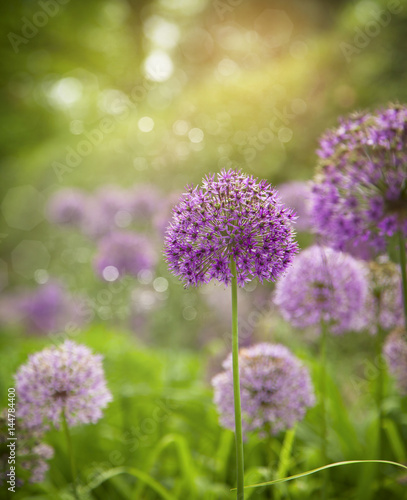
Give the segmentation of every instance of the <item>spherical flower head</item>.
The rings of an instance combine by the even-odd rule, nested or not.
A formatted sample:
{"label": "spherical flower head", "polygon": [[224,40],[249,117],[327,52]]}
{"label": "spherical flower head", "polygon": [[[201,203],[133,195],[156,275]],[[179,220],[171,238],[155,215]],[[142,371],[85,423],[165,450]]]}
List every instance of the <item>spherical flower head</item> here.
{"label": "spherical flower head", "polygon": [[277,186],[277,191],[283,203],[288,207],[293,208],[297,216],[295,223],[295,228],[299,231],[303,232],[308,231],[312,228],[312,222],[310,214],[310,209],[309,200],[311,192],[310,191],[310,186],[305,182],[290,182]]}
{"label": "spherical flower head", "polygon": [[51,424],[57,427],[61,425],[62,413],[64,412],[69,426],[97,422],[102,416],[102,411],[113,398],[107,387],[102,364],[102,356],[93,354],[89,348],[83,345],[79,345],[71,341],[66,341],[57,347],[47,348],[30,356],[29,361],[20,367],[15,376],[15,384],[18,401],[18,411],[17,415],[23,427],[29,429],[48,429]]}
{"label": "spherical flower head", "polygon": [[386,239],[401,231],[402,235],[407,236],[407,107],[400,105],[390,105],[387,109],[377,111],[373,113],[360,113],[341,120],[338,128],[328,131],[321,139],[318,154],[320,158],[318,172],[312,190],[311,204],[317,230],[335,248],[343,249],[346,242],[353,241],[356,246],[361,242],[367,242],[379,252],[386,249]]}
{"label": "spherical flower head", "polygon": [[[303,419],[307,409],[315,404],[315,397],[308,369],[283,345],[274,345],[267,343],[261,343],[248,348],[240,349],[239,354],[242,421],[243,432],[269,430],[274,434],[291,427],[297,422]],[[220,422],[224,427],[234,430],[234,410],[232,357],[230,354],[223,363],[224,371],[212,378],[212,384],[214,388],[214,401],[220,415]]]}
{"label": "spherical flower head", "polygon": [[385,358],[390,372],[395,378],[397,383],[397,386],[401,394],[406,395],[407,393],[407,339],[405,330],[400,328],[395,330],[391,335],[389,335],[384,345],[383,352]]}
{"label": "spherical flower head", "polygon": [[303,328],[315,325],[319,327],[323,321],[330,325],[332,333],[340,334],[350,330],[360,329],[365,325],[359,320],[367,297],[368,286],[366,269],[363,264],[347,254],[325,247],[315,245],[301,252],[294,260],[293,264],[284,276],[277,283],[274,297],[274,301],[279,307],[283,317],[296,327]]}
{"label": "spherical flower head", "polygon": [[77,226],[81,224],[85,215],[87,207],[88,199],[85,193],[78,189],[72,188],[66,188],[58,191],[51,197],[47,206],[46,211],[49,220],[56,224],[68,226]]}
{"label": "spherical flower head", "polygon": [[231,280],[230,262],[232,258],[236,262],[238,283],[242,286],[246,282],[256,277],[260,280],[275,280],[289,265],[297,250],[292,224],[293,212],[282,205],[276,193],[266,181],[260,181],[239,171],[223,170],[215,179],[214,175],[207,176],[203,181],[202,189],[190,187],[173,211],[173,218],[167,230],[165,241],[165,254],[170,268],[186,285],[206,283],[213,279],[228,285]]}
{"label": "spherical flower head", "polygon": [[149,241],[145,236],[129,232],[123,232],[115,231],[103,238],[99,244],[98,250],[94,260],[94,265],[97,272],[102,278],[108,281],[113,281],[125,275],[137,276],[141,271],[152,270],[156,263],[156,256],[153,248]]}
{"label": "spherical flower head", "polygon": [[401,273],[400,267],[396,264],[392,262],[385,256],[367,264],[369,273],[369,290],[364,313],[369,331],[373,334],[377,332],[378,325],[385,331],[393,330],[394,328],[403,326],[404,318]]}

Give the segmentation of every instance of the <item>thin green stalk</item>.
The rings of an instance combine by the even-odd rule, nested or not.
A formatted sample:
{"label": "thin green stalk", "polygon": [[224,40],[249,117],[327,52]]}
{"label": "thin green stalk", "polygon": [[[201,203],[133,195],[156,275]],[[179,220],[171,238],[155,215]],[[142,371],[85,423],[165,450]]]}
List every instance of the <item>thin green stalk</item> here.
{"label": "thin green stalk", "polygon": [[378,372],[376,392],[376,402],[378,417],[378,424],[377,447],[377,458],[380,459],[382,454],[382,444],[383,422],[383,414],[382,407],[384,376],[383,364],[381,361],[384,334],[383,330],[381,326],[378,321],[377,327],[376,344],[376,358],[378,365]]}
{"label": "thin green stalk", "polygon": [[240,384],[239,365],[238,355],[239,351],[238,344],[238,321],[237,298],[237,273],[235,260],[232,257],[231,261],[232,285],[232,349],[233,371],[234,406],[235,420],[236,459],[237,481],[237,500],[244,500],[244,468],[243,445],[242,423],[241,412]]}
{"label": "thin green stalk", "polygon": [[[320,356],[320,381],[321,403],[321,429],[322,439],[321,452],[324,463],[325,466],[328,462],[327,453],[327,428],[326,405],[326,359],[327,327],[326,321],[322,320],[321,323],[321,333]],[[325,470],[322,491],[322,499],[325,500],[327,497],[328,475],[328,471]]]}
{"label": "thin green stalk", "polygon": [[398,234],[399,244],[399,248],[400,262],[402,279],[402,283],[403,299],[404,309],[405,327],[407,332],[407,281],[406,258],[405,238],[400,230]]}
{"label": "thin green stalk", "polygon": [[65,411],[62,411],[62,424],[66,439],[70,464],[73,486],[74,496],[76,500],[79,500],[79,497],[77,489],[77,477],[76,468],[73,451],[72,443],[70,434],[69,429],[66,418]]}

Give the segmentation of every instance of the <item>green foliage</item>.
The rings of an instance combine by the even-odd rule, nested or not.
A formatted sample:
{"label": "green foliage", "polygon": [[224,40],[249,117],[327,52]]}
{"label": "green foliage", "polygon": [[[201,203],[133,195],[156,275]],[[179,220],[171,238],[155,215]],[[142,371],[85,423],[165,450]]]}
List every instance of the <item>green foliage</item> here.
{"label": "green foliage", "polygon": [[[125,499],[206,499],[231,498],[230,490],[235,485],[234,451],[234,434],[220,428],[204,373],[207,355],[191,351],[154,349],[141,346],[133,336],[96,326],[76,339],[105,354],[106,378],[115,398],[98,424],[72,428],[71,434],[79,476],[81,498],[94,499],[110,498]],[[268,486],[270,482],[321,467],[319,408],[318,404],[296,428],[274,437],[251,435],[245,443],[245,484],[268,483],[257,489],[248,490],[248,498],[277,498],[314,499],[322,485],[322,474],[315,474],[280,485]],[[376,434],[373,400],[362,398],[348,407],[337,385],[341,377],[340,368],[347,360],[337,359],[329,363],[332,376],[328,377],[328,455],[331,462],[353,461],[374,457]],[[330,495],[335,499],[355,498],[360,484],[366,484],[366,477],[370,477],[369,492],[372,498],[402,499],[404,488],[400,482],[405,474],[390,464],[353,464],[345,467],[334,467],[329,472]],[[63,433],[52,429],[45,440],[55,448],[55,457],[51,460],[46,482],[39,485],[26,485],[13,498],[51,499],[68,498],[72,495],[67,448]],[[390,387],[385,403],[386,407],[384,460],[405,463],[406,452],[406,424],[401,407]],[[2,352],[7,349],[9,361],[0,366],[0,378],[5,389],[13,384],[10,376],[29,354],[43,347],[48,341],[40,338],[24,339],[11,335],[1,337]],[[308,356],[316,383],[319,364]],[[359,411],[372,416],[357,422]],[[382,483],[377,482],[377,470],[381,471]],[[363,396],[367,396],[370,388],[363,389]]]}

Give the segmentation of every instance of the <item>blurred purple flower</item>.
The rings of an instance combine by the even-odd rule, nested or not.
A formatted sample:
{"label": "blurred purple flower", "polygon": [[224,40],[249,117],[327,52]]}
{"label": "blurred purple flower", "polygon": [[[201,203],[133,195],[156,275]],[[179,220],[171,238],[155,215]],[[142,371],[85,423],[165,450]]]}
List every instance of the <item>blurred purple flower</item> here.
{"label": "blurred purple flower", "polygon": [[48,429],[50,424],[60,427],[63,411],[65,414],[68,425],[72,426],[80,424],[95,423],[102,417],[102,411],[112,399],[112,395],[107,388],[102,363],[102,356],[93,354],[89,348],[83,345],[79,345],[71,341],[66,341],[57,347],[47,348],[30,356],[28,362],[20,367],[15,376],[16,391],[18,402],[18,416],[24,429]]}
{"label": "blurred purple flower", "polygon": [[149,241],[145,236],[134,233],[117,231],[111,233],[101,240],[94,262],[95,268],[98,274],[107,281],[113,281],[126,274],[137,276],[141,271],[152,270],[156,263],[156,256],[153,248]]}
{"label": "blurred purple flower", "polygon": [[79,226],[84,219],[87,208],[88,198],[86,194],[79,189],[71,188],[66,188],[58,191],[51,197],[47,206],[46,211],[49,220],[54,223],[60,225]]}
{"label": "blurred purple flower", "polygon": [[230,260],[234,258],[237,268],[237,278],[240,286],[256,277],[261,281],[276,279],[289,265],[297,250],[292,223],[294,217],[291,210],[286,209],[281,203],[276,193],[266,181],[259,181],[240,172],[222,170],[215,181],[215,175],[210,175],[205,178],[201,189],[190,187],[173,210],[173,218],[167,230],[165,241],[165,254],[171,271],[187,285],[198,285],[215,279],[227,285],[231,282]]}
{"label": "blurred purple flower", "polygon": [[92,196],[88,204],[86,213],[81,226],[81,230],[86,236],[97,240],[118,229],[119,228],[126,227],[131,224],[132,219],[129,208],[129,196],[127,190],[114,185],[107,185],[99,188]]}
{"label": "blurred purple flower", "polygon": [[297,218],[295,221],[295,228],[299,231],[303,232],[308,231],[312,228],[312,221],[310,213],[310,209],[309,200],[311,192],[309,185],[305,182],[291,182],[282,184],[276,187],[278,193],[283,204],[288,207],[293,209],[295,211]]}
{"label": "blurred purple flower", "polygon": [[[22,469],[26,470],[30,473],[27,478],[30,483],[39,483],[44,481],[46,472],[49,468],[47,461],[53,457],[54,453],[54,449],[43,441],[43,433],[37,429],[26,429],[22,428],[20,419],[16,419],[15,426],[18,431],[17,446],[17,451],[16,451],[18,463]],[[8,443],[8,413],[6,408],[0,414],[0,444]],[[4,465],[3,470],[8,473],[6,464],[9,457],[7,452],[6,456],[0,456],[0,464]],[[0,486],[2,486],[2,479],[8,480],[9,479],[5,473],[0,473]],[[25,483],[20,476],[18,479],[17,488],[19,488]]]}
{"label": "blurred purple flower", "polygon": [[78,328],[88,321],[88,311],[85,310],[81,297],[71,295],[59,282],[48,282],[31,291],[24,292],[17,296],[15,304],[16,311],[28,332],[33,333],[46,333],[57,332],[65,329],[67,325]]}
{"label": "blurred purple flower", "polygon": [[319,170],[312,188],[312,212],[318,232],[335,248],[344,249],[345,244],[352,239],[357,246],[361,242],[367,242],[380,252],[386,249],[386,239],[400,231],[407,237],[407,148],[406,144],[407,126],[407,107],[400,105],[390,105],[387,109],[377,111],[373,113],[360,113],[341,120],[338,128],[328,131],[321,139],[318,154],[320,158]]}
{"label": "blurred purple flower", "polygon": [[[313,388],[308,369],[284,346],[263,343],[239,350],[240,380],[243,431],[268,430],[274,434],[291,427],[297,422],[303,419],[308,407],[312,407],[315,403]],[[223,363],[224,371],[215,376],[211,381],[214,388],[214,401],[218,409],[221,424],[228,429],[234,430],[234,411],[232,357],[230,354]]]}
{"label": "blurred purple flower", "polygon": [[407,345],[406,332],[402,329],[398,329],[388,336],[384,345],[383,352],[385,358],[390,372],[395,378],[397,383],[398,388],[401,394],[406,395],[407,393]]}
{"label": "blurred purple flower", "polygon": [[45,475],[49,468],[47,461],[51,459],[54,455],[54,449],[46,443],[40,442],[28,448],[23,439],[19,444],[18,455],[22,468],[30,472],[29,483],[40,483],[44,481]]}
{"label": "blurred purple flower", "polygon": [[293,264],[282,278],[277,283],[275,292],[274,301],[279,307],[283,317],[296,327],[303,328],[314,325],[319,326],[323,320],[330,324],[332,332],[338,334],[351,330],[359,329],[364,326],[360,319],[367,296],[368,287],[366,270],[363,264],[349,255],[339,252],[327,247],[312,246],[300,253],[294,260]]}
{"label": "blurred purple flower", "polygon": [[128,201],[128,205],[129,211],[136,221],[150,220],[154,215],[160,211],[161,206],[163,203],[163,197],[155,186],[146,184],[147,185],[136,185],[129,190]]}

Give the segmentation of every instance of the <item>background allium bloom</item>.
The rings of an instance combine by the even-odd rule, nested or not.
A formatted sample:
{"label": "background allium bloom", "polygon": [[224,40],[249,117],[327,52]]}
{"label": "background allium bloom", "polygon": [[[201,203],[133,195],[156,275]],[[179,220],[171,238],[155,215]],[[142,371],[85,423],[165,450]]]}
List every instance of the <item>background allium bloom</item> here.
{"label": "background allium bloom", "polygon": [[20,442],[18,450],[18,455],[22,468],[27,470],[30,472],[29,483],[40,483],[44,481],[45,475],[49,468],[47,461],[53,457],[54,453],[54,449],[46,443],[40,443],[35,445],[30,448]]}
{"label": "background allium bloom", "polygon": [[378,322],[383,330],[393,330],[394,328],[403,326],[404,322],[402,288],[400,267],[396,264],[388,260],[388,257],[382,257],[375,262],[368,263],[369,275],[369,291],[364,312],[370,333],[377,333]]}
{"label": "background allium bloom", "polygon": [[143,270],[150,270],[156,265],[156,256],[153,248],[149,241],[145,236],[129,232],[121,232],[117,231],[109,234],[100,242],[94,262],[95,268],[99,275],[108,281],[113,281],[119,277],[126,274],[136,276]]}
{"label": "background allium bloom", "polygon": [[341,120],[338,128],[327,132],[321,139],[318,154],[320,158],[319,170],[313,186],[312,209],[317,229],[334,247],[343,249],[346,242],[353,239],[356,246],[361,241],[368,241],[379,251],[385,250],[386,237],[394,235],[399,229],[407,237],[407,106],[390,105],[388,109],[377,111],[373,113],[356,114]]}
{"label": "background allium bloom", "polygon": [[81,225],[81,230],[84,235],[95,240],[99,240],[111,232],[123,227],[127,227],[131,222],[131,216],[128,205],[129,201],[129,196],[127,191],[117,186],[111,185],[107,185],[99,188],[90,197],[86,212]]}
{"label": "background allium bloom", "polygon": [[294,260],[293,264],[284,276],[277,283],[275,292],[274,301],[279,307],[283,317],[296,327],[303,328],[313,325],[319,326],[322,320],[331,324],[331,331],[338,334],[349,330],[362,328],[360,318],[367,296],[368,283],[364,265],[349,255],[339,252],[327,247],[313,246],[300,253]]}
{"label": "background allium bloom", "polygon": [[91,350],[83,345],[79,345],[71,341],[65,341],[61,346],[48,348],[30,356],[28,362],[20,367],[15,376],[16,390],[18,401],[18,416],[23,427],[48,429],[50,423],[58,427],[61,423],[62,411],[65,411],[67,421],[70,426],[89,423],[94,423],[102,417],[102,411],[112,399],[112,395],[107,388],[102,365],[102,356],[92,354]]}
{"label": "background allium bloom", "polygon": [[47,215],[50,221],[56,224],[65,225],[77,226],[81,224],[84,218],[87,208],[87,203],[88,199],[85,193],[78,189],[70,188],[62,189],[56,192],[50,199],[46,209]]}
{"label": "background allium bloom", "polygon": [[167,230],[165,242],[165,253],[170,269],[188,285],[206,283],[214,278],[227,285],[231,281],[230,258],[234,258],[236,262],[238,283],[242,285],[254,277],[258,277],[260,281],[276,279],[288,266],[297,250],[292,223],[293,213],[282,205],[276,193],[266,181],[258,181],[251,176],[230,170],[221,172],[216,179],[214,175],[207,176],[203,181],[202,189],[190,187],[173,211],[173,218]]}
{"label": "background allium bloom", "polygon": [[72,295],[65,289],[63,285],[57,282],[49,282],[34,289],[24,293],[17,297],[15,305],[16,311],[20,316],[26,330],[30,333],[49,333],[64,330],[67,325],[74,327],[79,327],[83,325],[89,317],[87,317],[89,312],[84,309],[80,297],[76,297]]}
{"label": "background allium bloom", "polygon": [[383,352],[390,372],[396,379],[398,388],[401,394],[407,394],[407,345],[406,332],[402,329],[398,329],[389,335],[384,345]]}
{"label": "background allium bloom", "polygon": [[295,221],[295,228],[299,231],[309,231],[312,227],[312,221],[310,215],[310,200],[309,200],[311,192],[307,182],[291,182],[280,185],[276,188],[281,200],[287,207],[291,208],[295,211],[297,218]]}
{"label": "background allium bloom", "polygon": [[144,184],[146,185],[135,185],[129,192],[129,203],[128,201],[129,210],[136,220],[140,219],[141,220],[152,218],[160,209],[163,203],[163,198],[161,194],[154,185]]}
{"label": "background allium bloom", "polygon": [[[315,404],[313,389],[308,369],[284,346],[263,343],[239,350],[241,401],[243,424],[243,432],[269,429],[274,434],[291,427],[297,422],[303,419],[307,409]],[[223,363],[224,371],[212,378],[212,384],[214,388],[214,401],[217,406],[221,423],[224,427],[234,430],[233,376],[232,371],[232,357],[230,354]]]}

